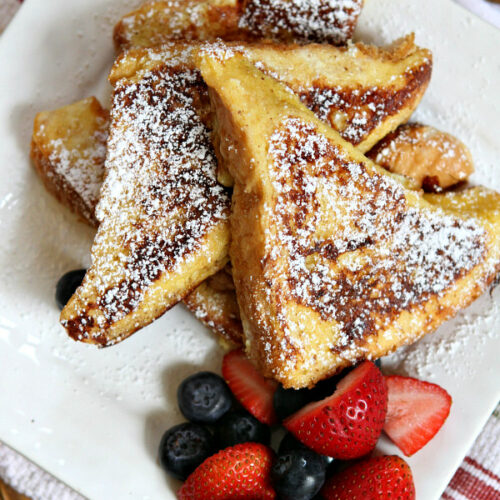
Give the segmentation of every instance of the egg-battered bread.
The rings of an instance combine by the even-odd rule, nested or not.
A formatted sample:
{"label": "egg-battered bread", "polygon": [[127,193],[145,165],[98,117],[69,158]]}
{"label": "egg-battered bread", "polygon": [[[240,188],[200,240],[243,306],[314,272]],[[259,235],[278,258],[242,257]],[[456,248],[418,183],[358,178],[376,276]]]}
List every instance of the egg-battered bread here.
{"label": "egg-battered bread", "polygon": [[[240,45],[231,44],[232,50],[241,52],[266,74],[279,80],[300,97],[301,101],[321,119],[339,132],[343,138],[365,153],[399,125],[407,121],[421,100],[430,80],[432,69],[432,55],[429,50],[418,47],[414,42],[414,35],[410,34],[386,47],[379,47],[353,42],[347,47],[334,47],[326,45],[312,44],[303,46],[293,45],[268,45],[264,44]],[[233,185],[224,165],[223,157],[219,156],[219,181],[225,185]],[[216,152],[220,151],[216,134]]]}
{"label": "egg-battered bread", "polygon": [[206,326],[218,335],[220,343],[226,348],[234,348],[242,345],[243,339],[243,330],[232,277],[229,271],[224,269],[207,279],[190,294],[184,299],[184,303],[191,312]]}
{"label": "egg-battered bread", "polygon": [[385,137],[368,152],[367,156],[379,165],[389,170],[412,178],[416,181],[417,185],[425,190],[438,192],[464,181],[474,172],[474,167],[471,154],[466,145],[454,136],[430,126],[417,123],[409,123],[398,127],[395,131]]}
{"label": "egg-battered bread", "polygon": [[118,52],[132,48],[150,47],[174,40],[214,40],[218,38],[226,40],[248,40],[267,39],[288,41],[323,42],[338,44],[345,44],[351,37],[363,4],[363,0],[167,0],[147,2],[123,17],[115,26],[113,36]]}
{"label": "egg-battered bread", "polygon": [[189,64],[191,48],[171,46],[160,53],[149,52],[129,53],[118,59],[111,72],[110,81],[114,85],[106,166],[106,176],[96,214],[100,224],[92,249],[92,263],[82,283],[61,313],[61,322],[73,339],[105,346],[118,342],[151,322],[184,297],[205,279],[224,267],[228,259],[229,229],[228,219],[230,199],[227,192],[216,182],[216,159],[210,140],[210,109],[207,91],[199,73]]}
{"label": "egg-battered bread", "polygon": [[393,176],[374,164],[318,118],[276,80],[266,76],[231,48],[217,44],[204,48],[198,62],[215,108],[223,153],[235,182],[232,201],[230,258],[244,330],[247,353],[265,375],[277,379],[286,387],[305,388],[362,359],[379,357],[432,331],[483,292],[496,275],[500,261],[500,243],[496,227],[486,218],[475,217],[476,213],[439,207],[424,200],[418,192],[405,189]]}
{"label": "egg-battered bread", "polygon": [[31,156],[33,163],[47,190],[61,202],[92,225],[97,226],[94,210],[98,200],[100,189],[104,176],[104,163],[106,155],[106,143],[108,132],[108,113],[93,96],[52,111],[42,111],[35,116],[31,147]]}

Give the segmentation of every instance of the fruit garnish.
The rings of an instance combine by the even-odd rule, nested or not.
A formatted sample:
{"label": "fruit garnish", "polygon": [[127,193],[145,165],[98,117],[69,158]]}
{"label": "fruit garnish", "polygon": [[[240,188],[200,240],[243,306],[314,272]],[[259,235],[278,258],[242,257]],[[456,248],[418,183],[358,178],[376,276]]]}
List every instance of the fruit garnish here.
{"label": "fruit garnish", "polygon": [[192,472],[208,457],[213,453],[213,438],[209,431],[199,425],[191,423],[182,423],[171,428],[165,432],[160,443],[159,450],[159,461],[161,465],[169,474],[178,479],[184,480]]}
{"label": "fruit garnish", "polygon": [[383,429],[388,436],[401,450],[406,456],[410,456],[419,450],[431,440],[443,425],[449,414],[452,401],[451,396],[442,388],[435,384],[408,377],[396,376],[387,376],[386,380],[388,391],[388,408],[385,425]]}
{"label": "fruit garnish", "polygon": [[256,419],[254,416],[243,410],[230,412],[225,414],[216,424],[214,437],[217,445],[220,449],[235,445],[240,443],[251,442],[256,442],[268,445],[270,441],[270,428]]}
{"label": "fruit garnish", "polygon": [[325,481],[325,477],[326,465],[321,456],[311,450],[303,449],[295,449],[279,455],[275,463],[272,468],[271,475],[273,485],[278,497],[282,500],[310,500],[318,493]]}
{"label": "fruit garnish", "polygon": [[271,484],[270,475],[273,458],[273,453],[271,449],[264,445],[256,443],[246,443],[227,448],[208,458],[191,474],[178,492],[178,499],[183,500],[263,500],[276,498],[276,494]]}
{"label": "fruit garnish", "polygon": [[235,350],[225,355],[222,364],[222,374],[233,394],[242,405],[248,411],[260,421],[270,426],[278,421],[273,405],[273,397],[277,387],[277,383],[262,376],[248,359],[242,350]]}
{"label": "fruit garnish", "polygon": [[340,459],[349,459],[361,457],[373,449],[380,435],[384,424],[387,408],[387,390],[385,380],[379,369],[371,361],[364,361],[347,375],[339,382],[335,391],[332,395],[318,402],[310,403],[282,423],[295,437],[307,446],[318,453]]}
{"label": "fruit garnish", "polygon": [[58,281],[56,287],[56,291],[55,296],[56,302],[60,310],[62,310],[76,290],[81,284],[83,280],[86,273],[86,269],[79,269],[65,273]]}
{"label": "fruit garnish", "polygon": [[232,398],[231,393],[226,383],[220,376],[214,373],[205,371],[194,374],[184,380],[180,385],[177,392],[178,404],[183,415],[189,420],[196,423],[213,423],[220,419],[232,407]]}
{"label": "fruit garnish", "polygon": [[363,460],[336,474],[327,480],[321,491],[321,495],[324,500],[351,500],[355,499],[376,500],[398,499],[405,500],[415,500],[415,488],[410,467],[403,459],[397,456],[383,456]]}
{"label": "fruit garnish", "polygon": [[[315,452],[296,439],[290,432],[287,432],[282,439],[280,443],[278,451],[278,455],[283,455],[291,451],[300,450],[307,450],[317,454]],[[329,466],[334,460],[334,458],[323,455],[318,454],[317,455],[324,462],[325,466]]]}

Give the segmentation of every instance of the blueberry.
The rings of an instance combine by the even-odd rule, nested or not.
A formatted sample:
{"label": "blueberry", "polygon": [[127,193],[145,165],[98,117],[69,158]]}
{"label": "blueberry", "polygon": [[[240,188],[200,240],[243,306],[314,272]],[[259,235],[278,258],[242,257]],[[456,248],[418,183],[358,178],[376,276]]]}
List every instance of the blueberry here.
{"label": "blueberry", "polygon": [[280,385],[274,393],[273,402],[274,408],[279,420],[283,420],[299,410],[311,401],[311,392],[307,389],[301,389],[297,390],[293,389],[285,389]]}
{"label": "blueberry", "polygon": [[374,361],[374,364],[380,369],[382,369],[382,363],[381,358],[378,358],[378,359]]}
{"label": "blueberry", "polygon": [[81,269],[68,272],[61,277],[57,283],[55,296],[56,302],[61,311],[65,306],[75,291],[82,282],[86,272],[86,269]]}
{"label": "blueberry", "polygon": [[325,480],[325,465],[321,458],[315,453],[309,450],[293,450],[279,456],[272,468],[271,476],[275,490],[281,500],[311,500],[320,490]]}
{"label": "blueberry", "polygon": [[279,446],[278,453],[279,455],[283,455],[296,450],[304,450],[309,451],[316,454],[324,463],[325,467],[330,465],[335,459],[327,456],[318,454],[316,453],[294,437],[291,433],[287,432],[281,441]]}
{"label": "blueberry", "polygon": [[257,442],[268,445],[270,441],[270,430],[268,426],[260,422],[248,412],[241,410],[226,413],[217,423],[215,430],[215,442],[221,449],[241,443],[250,442]]}
{"label": "blueberry", "polygon": [[199,372],[189,377],[182,382],[178,389],[177,395],[179,407],[182,413],[189,421],[197,423],[214,423],[224,415],[232,406],[232,395],[226,383],[220,376],[210,372]]}
{"label": "blueberry", "polygon": [[185,480],[189,474],[214,452],[212,434],[202,426],[191,423],[183,423],[173,427],[166,431],[161,440],[159,447],[159,460],[161,465],[169,474],[178,479]]}

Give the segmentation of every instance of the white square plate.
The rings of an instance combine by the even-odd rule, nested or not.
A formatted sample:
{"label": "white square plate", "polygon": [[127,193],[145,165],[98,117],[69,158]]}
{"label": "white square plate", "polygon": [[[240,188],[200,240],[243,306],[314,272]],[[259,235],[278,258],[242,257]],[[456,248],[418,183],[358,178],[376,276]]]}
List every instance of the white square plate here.
{"label": "white square plate", "polygon": [[[69,340],[58,323],[58,313],[53,297],[55,282],[65,271],[86,265],[93,232],[47,194],[30,166],[28,154],[33,117],[37,111],[54,108],[96,93],[106,104],[109,91],[105,78],[114,58],[110,32],[116,20],[139,2],[127,0],[71,0],[29,0],[0,39],[0,266],[0,439],[91,499],[127,498],[142,499],[174,498],[175,481],[171,485],[155,461],[156,449],[163,430],[182,420],[175,403],[176,386],[186,375],[202,368],[219,370],[221,353],[212,336],[180,305],[156,322],[116,347],[100,350]],[[433,81],[417,113],[418,119],[458,135],[471,149],[478,169],[472,181],[499,189],[500,127],[500,33],[447,0],[367,0],[359,25],[358,38],[382,44],[414,30],[418,43],[434,51]],[[449,420],[435,440],[409,460],[415,476],[418,498],[428,500],[438,498],[499,399],[500,299],[499,291],[485,295],[472,306],[432,335],[388,360],[385,365],[401,373],[416,375],[441,384],[453,395],[454,403]],[[381,441],[380,448],[386,452],[399,453],[388,441]]]}

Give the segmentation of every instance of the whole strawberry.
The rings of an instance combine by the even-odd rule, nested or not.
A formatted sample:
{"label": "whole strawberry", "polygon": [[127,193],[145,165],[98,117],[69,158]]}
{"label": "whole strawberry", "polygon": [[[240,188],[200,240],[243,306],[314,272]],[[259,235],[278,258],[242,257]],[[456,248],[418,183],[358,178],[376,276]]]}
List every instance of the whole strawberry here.
{"label": "whole strawberry", "polygon": [[383,376],[375,364],[369,361],[364,361],[340,381],[334,393],[322,401],[311,403],[300,410],[285,420],[283,424],[298,440],[318,453],[340,459],[351,459],[360,457],[370,452],[375,446],[383,427],[387,410],[387,387]]}
{"label": "whole strawberry", "polygon": [[178,499],[183,500],[258,500],[275,499],[276,495],[272,487],[270,478],[273,456],[272,450],[264,445],[255,443],[244,443],[227,448],[208,458],[189,476],[178,492]]}
{"label": "whole strawberry", "polygon": [[373,500],[385,500],[390,499],[415,500],[415,489],[410,467],[403,459],[397,456],[382,456],[363,460],[330,478],[325,484],[320,493],[324,500],[350,500],[354,499]]}

